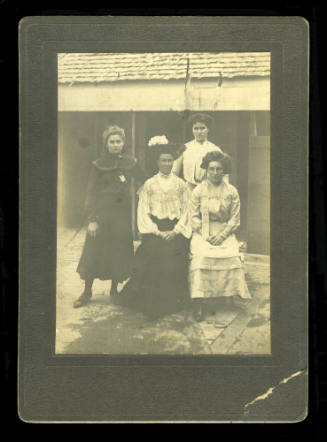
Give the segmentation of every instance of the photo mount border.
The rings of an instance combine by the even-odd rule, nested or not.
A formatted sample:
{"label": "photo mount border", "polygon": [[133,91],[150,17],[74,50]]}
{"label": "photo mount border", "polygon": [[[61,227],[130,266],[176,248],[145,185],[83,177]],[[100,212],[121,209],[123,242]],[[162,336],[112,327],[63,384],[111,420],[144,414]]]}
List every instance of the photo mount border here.
{"label": "photo mount border", "polygon": [[[301,237],[297,266],[291,268],[306,274],[307,262],[307,184],[308,92],[307,27],[305,21],[299,18],[251,17],[182,17],[164,24],[165,17],[136,17],[139,26],[124,28],[124,35],[131,40],[101,41],[95,40],[94,27],[101,24],[101,33],[110,39],[117,32],[117,27],[124,27],[131,17],[32,17],[22,20],[20,27],[20,103],[21,151],[20,155],[21,177],[21,212],[25,217],[20,219],[21,256],[20,276],[19,399],[20,415],[27,420],[54,421],[57,417],[44,410],[45,415],[35,414],[38,407],[32,400],[31,367],[35,365],[40,376],[36,384],[40,391],[53,388],[44,382],[51,377],[54,383],[62,376],[67,376],[74,369],[75,375],[71,387],[75,392],[85,381],[85,369],[89,367],[91,379],[98,370],[112,384],[117,368],[125,370],[125,380],[130,378],[130,369],[147,371],[153,368],[152,376],[157,377],[162,368],[174,370],[182,388],[184,372],[217,369],[214,380],[202,379],[203,383],[214,383],[226,392],[217,378],[228,377],[228,371],[239,372],[234,381],[240,380],[240,388],[249,387],[249,391],[239,396],[251,396],[265,388],[260,385],[244,385],[241,369],[251,373],[259,370],[263,385],[268,385],[299,368],[307,367],[307,288],[302,273],[298,280],[301,296],[294,292],[294,281],[287,281],[281,252],[286,249],[286,255],[298,252],[295,247]],[[240,51],[254,52],[259,48],[272,54],[271,77],[271,246],[272,355],[231,356],[217,355],[173,355],[54,355],[56,285],[56,235],[57,219],[54,215],[57,189],[57,106],[56,52],[154,52],[191,52],[211,52],[213,48],[236,52],[237,46]],[[193,39],[182,40],[182,26],[197,25],[188,30],[189,34],[208,35],[206,21],[216,29],[216,36],[225,34],[227,38],[219,41]],[[294,196],[299,197],[299,188],[302,196],[296,208],[299,221],[291,235],[280,222],[281,215],[284,220],[292,207],[294,217]],[[150,27],[158,29],[158,25],[173,28],[179,39],[172,41],[166,30],[148,32]],[[131,32],[156,37],[157,41],[132,39]],[[291,173],[288,177],[288,168],[294,161],[303,175]],[[235,401],[233,419],[244,418],[239,411],[240,403]],[[293,308],[291,323],[294,331],[290,334],[287,307]],[[73,416],[73,421],[88,421],[88,413],[82,415]],[[287,57],[289,53],[302,69],[291,66]],[[52,389],[53,401],[59,401],[58,393],[64,394],[61,390]],[[240,33],[252,37],[240,43],[236,38]],[[299,72],[299,77],[290,84],[292,72]],[[30,255],[37,245],[43,253]],[[66,412],[58,421],[71,420]],[[270,32],[262,32],[264,25],[270,26]],[[229,30],[217,29],[227,23]],[[110,48],[95,51],[94,46]],[[222,409],[217,397],[216,409]],[[112,403],[110,410],[106,415],[113,416]],[[297,304],[295,310],[299,314],[295,319],[294,300]],[[276,26],[284,32],[271,31]],[[290,139],[288,145],[281,133]],[[44,292],[52,299],[44,300]],[[161,379],[161,388],[165,387],[165,380]],[[112,367],[112,372],[100,370]],[[285,93],[279,94],[281,84]],[[39,164],[43,165],[42,170],[34,166]],[[298,102],[299,108],[294,107],[294,101]],[[59,33],[63,25],[66,32]],[[224,415],[214,412],[217,418]],[[295,111],[297,119],[290,116]],[[32,201],[31,196],[37,196],[37,200]],[[184,402],[180,396],[177,403]],[[280,420],[293,419],[286,416]],[[295,91],[296,84],[302,86]],[[282,296],[288,292],[288,299]],[[33,110],[27,114],[26,108]],[[194,420],[187,416],[187,421]]]}

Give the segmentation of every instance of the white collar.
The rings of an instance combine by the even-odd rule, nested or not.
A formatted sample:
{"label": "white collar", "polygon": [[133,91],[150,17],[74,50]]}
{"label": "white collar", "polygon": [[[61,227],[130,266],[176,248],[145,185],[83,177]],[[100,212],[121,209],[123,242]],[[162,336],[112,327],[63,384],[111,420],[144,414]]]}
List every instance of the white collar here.
{"label": "white collar", "polygon": [[207,140],[202,143],[200,143],[194,139],[193,142],[193,144],[201,147],[205,147],[208,143],[208,140]]}
{"label": "white collar", "polygon": [[163,172],[158,171],[160,172],[158,174],[159,178],[164,179],[166,180],[171,178],[173,175],[172,171],[171,173],[167,175],[162,173]]}

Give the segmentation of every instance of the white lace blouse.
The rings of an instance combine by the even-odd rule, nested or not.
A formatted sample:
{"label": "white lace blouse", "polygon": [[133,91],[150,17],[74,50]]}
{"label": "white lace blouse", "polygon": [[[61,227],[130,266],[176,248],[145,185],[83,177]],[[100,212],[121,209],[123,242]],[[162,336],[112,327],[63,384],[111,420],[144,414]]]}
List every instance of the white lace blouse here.
{"label": "white lace blouse", "polygon": [[139,200],[137,216],[138,229],[141,234],[158,234],[159,230],[156,224],[152,221],[151,216],[152,215],[159,219],[169,218],[171,220],[178,219],[178,223],[175,226],[174,230],[189,239],[192,233],[189,210],[190,198],[190,192],[184,181],[172,173],[169,175],[163,175],[160,172],[145,182],[139,194]]}

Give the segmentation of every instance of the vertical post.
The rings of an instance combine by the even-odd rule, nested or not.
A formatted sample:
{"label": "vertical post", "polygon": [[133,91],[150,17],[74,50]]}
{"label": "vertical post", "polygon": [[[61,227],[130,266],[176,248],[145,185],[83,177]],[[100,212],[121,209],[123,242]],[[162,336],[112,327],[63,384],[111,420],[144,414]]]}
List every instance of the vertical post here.
{"label": "vertical post", "polygon": [[182,141],[184,145],[188,140],[187,139],[187,113],[184,111],[182,123],[183,123],[183,128]]}
{"label": "vertical post", "polygon": [[[136,238],[136,206],[135,185],[135,181],[133,177],[131,181],[132,204],[131,210],[132,212],[132,229],[134,241]],[[131,153],[134,158],[136,155],[136,138],[135,117],[135,111],[131,111]]]}
{"label": "vertical post", "polygon": [[249,181],[248,216],[248,230],[249,244],[248,249],[249,253],[266,254],[270,253],[270,135],[258,135],[256,124],[256,116],[255,112],[251,112],[251,126],[249,152],[248,183]]}
{"label": "vertical post", "polygon": [[63,162],[63,156],[64,144],[63,145],[64,136],[63,135],[64,125],[62,121],[62,113],[58,112],[57,126],[58,128],[58,145],[57,149],[58,153],[58,160],[57,173],[58,177],[57,204],[57,225],[63,226],[65,221],[64,217],[65,215],[64,206],[65,201],[64,198],[64,192],[65,186],[63,181],[64,177]]}
{"label": "vertical post", "polygon": [[241,201],[241,225],[239,231],[240,239],[248,243],[248,211],[249,189],[248,169],[249,165],[249,148],[251,133],[253,126],[252,116],[250,112],[238,111],[240,112],[236,112],[237,119],[235,121],[235,127],[237,127],[236,150],[234,155],[235,161],[235,172],[237,175],[237,187]]}

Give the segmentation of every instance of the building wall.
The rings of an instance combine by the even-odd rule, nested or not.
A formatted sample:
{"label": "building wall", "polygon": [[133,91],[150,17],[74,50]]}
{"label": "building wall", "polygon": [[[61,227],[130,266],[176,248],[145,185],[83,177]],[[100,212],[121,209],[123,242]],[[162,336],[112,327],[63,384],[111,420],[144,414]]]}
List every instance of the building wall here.
{"label": "building wall", "polygon": [[223,79],[220,83],[217,76],[217,79],[203,80],[192,80],[187,89],[187,97],[185,93],[185,82],[180,80],[158,81],[122,81],[109,83],[81,84],[76,83],[71,85],[59,84],[58,89],[58,111],[173,111],[182,111],[187,108],[192,110],[261,110],[266,111],[270,109],[270,77],[254,77],[230,79]]}
{"label": "building wall", "polygon": [[248,250],[253,253],[266,254],[270,254],[270,123],[269,115],[259,112],[253,112],[250,116],[250,131],[249,146],[248,169],[248,193],[250,197],[248,199],[247,222],[248,223],[247,238]]}
{"label": "building wall", "polygon": [[96,159],[101,154],[102,148],[102,134],[104,129],[114,117],[116,122],[123,127],[130,128],[126,131],[127,149],[131,151],[131,117],[130,113],[121,113],[113,115],[101,112],[58,112],[58,222],[69,227],[78,227],[83,221],[85,195],[87,183],[92,161]]}
{"label": "building wall", "polygon": [[248,189],[249,195],[254,195],[254,197],[248,198],[248,237],[247,241],[248,245],[248,250],[253,253],[270,254],[270,163],[269,146],[270,142],[269,137],[263,136],[258,136],[250,138],[249,175],[249,180]]}

